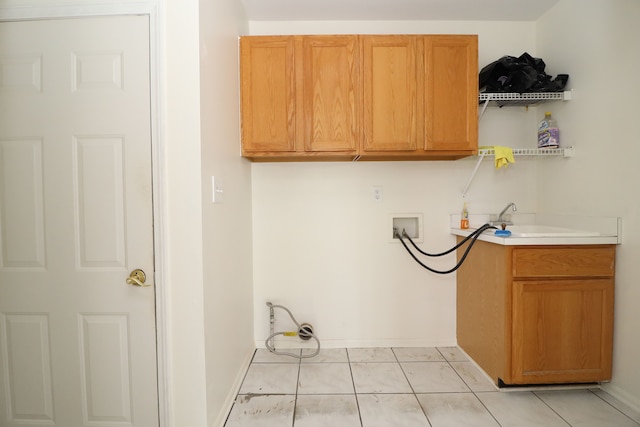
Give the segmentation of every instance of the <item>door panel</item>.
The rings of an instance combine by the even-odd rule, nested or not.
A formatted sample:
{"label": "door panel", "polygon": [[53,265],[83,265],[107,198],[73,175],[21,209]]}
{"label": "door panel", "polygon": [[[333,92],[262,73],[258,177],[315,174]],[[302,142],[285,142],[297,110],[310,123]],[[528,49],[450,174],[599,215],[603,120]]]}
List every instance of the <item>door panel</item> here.
{"label": "door panel", "polygon": [[0,271],[0,424],[7,427],[40,424],[70,427],[89,425],[158,426],[154,287],[135,287],[125,283],[131,270],[143,268],[150,284],[154,280],[153,252],[149,70],[149,25],[147,16],[129,16],[0,23]]}
{"label": "door panel", "polygon": [[53,411],[53,393],[51,381],[49,330],[49,320],[47,315],[39,314],[10,314],[5,316],[4,338],[2,344],[4,349],[5,369],[9,374],[5,384],[5,389],[10,397],[11,406],[8,408],[14,421],[33,421],[50,422],[54,420]]}
{"label": "door panel", "polygon": [[76,208],[76,233],[78,245],[77,264],[80,269],[86,269],[104,267],[121,268],[125,266],[124,200],[123,169],[124,165],[123,156],[124,141],[122,137],[84,137],[74,138],[73,144],[75,197],[74,204]]}
{"label": "door panel", "polygon": [[37,270],[45,267],[44,213],[43,198],[42,140],[30,138],[0,140],[0,165],[3,171],[2,175],[12,179],[2,179],[3,184],[0,188],[0,195],[1,205],[3,209],[0,213],[0,230],[2,230],[1,264],[4,268],[13,269],[23,268]]}
{"label": "door panel", "polygon": [[303,38],[303,50],[304,64],[303,68],[304,130],[305,152],[317,151],[321,152],[340,151],[352,152],[355,156],[358,143],[359,130],[358,126],[361,102],[359,87],[359,61],[357,36],[308,36]]}
{"label": "door panel", "polygon": [[560,382],[595,382],[610,378],[611,368],[612,327],[614,295],[614,279],[569,279],[556,280],[514,281],[513,298],[513,332],[512,377],[516,384],[540,384]]}
{"label": "door panel", "polygon": [[419,44],[417,36],[363,36],[363,40],[364,134],[363,151],[416,151],[418,144],[418,118],[423,114],[421,108],[421,94],[423,90],[423,79],[419,72],[417,60]]}
{"label": "door panel", "polygon": [[241,62],[241,83],[242,141],[243,153],[266,151],[284,152],[296,150],[296,127],[298,113],[296,107],[295,43],[293,37],[274,36],[257,38],[243,37],[240,42]]}
{"label": "door panel", "polygon": [[130,353],[128,330],[130,325],[126,315],[113,313],[111,314],[83,314],[79,316],[80,345],[82,353],[81,362],[83,417],[87,422],[119,422],[131,423],[131,416],[132,412],[130,390],[131,385],[129,378],[130,368],[129,351]]}
{"label": "door panel", "polygon": [[427,75],[425,92],[426,96],[426,143],[424,149],[429,150],[473,150],[477,148],[477,101],[478,97],[477,66],[477,38],[469,36],[443,35],[425,37],[425,68]]}

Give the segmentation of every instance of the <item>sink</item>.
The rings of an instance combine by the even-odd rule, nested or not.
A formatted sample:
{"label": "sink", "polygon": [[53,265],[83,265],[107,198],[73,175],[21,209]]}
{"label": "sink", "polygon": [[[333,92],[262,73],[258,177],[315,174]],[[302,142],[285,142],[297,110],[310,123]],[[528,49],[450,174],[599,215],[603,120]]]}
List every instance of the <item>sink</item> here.
{"label": "sink", "polygon": [[[495,244],[509,246],[544,245],[585,245],[608,244],[622,244],[621,217],[606,217],[519,213],[513,225],[507,225],[505,229],[511,232],[509,237],[495,235],[495,229],[486,230],[478,239]],[[461,237],[466,237],[481,225],[489,222],[491,214],[471,214],[469,220],[472,225],[469,229],[459,229],[460,221],[460,214],[451,214],[451,234]]]}
{"label": "sink", "polygon": [[[538,238],[543,237],[593,237],[602,235],[599,232],[589,231],[553,226],[530,224],[523,225],[515,225],[507,226],[507,230],[511,231],[511,237],[534,237]],[[492,234],[496,230],[489,230],[488,232]]]}

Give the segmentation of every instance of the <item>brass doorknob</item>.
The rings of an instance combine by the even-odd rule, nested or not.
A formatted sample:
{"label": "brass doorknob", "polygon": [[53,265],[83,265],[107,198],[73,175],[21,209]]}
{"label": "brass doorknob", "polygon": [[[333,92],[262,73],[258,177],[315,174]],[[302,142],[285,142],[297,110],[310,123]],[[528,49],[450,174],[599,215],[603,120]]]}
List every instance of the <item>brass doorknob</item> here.
{"label": "brass doorknob", "polygon": [[126,283],[130,285],[142,287],[147,287],[151,285],[145,283],[146,279],[146,275],[143,270],[139,269],[134,269],[130,274],[130,276],[126,279]]}

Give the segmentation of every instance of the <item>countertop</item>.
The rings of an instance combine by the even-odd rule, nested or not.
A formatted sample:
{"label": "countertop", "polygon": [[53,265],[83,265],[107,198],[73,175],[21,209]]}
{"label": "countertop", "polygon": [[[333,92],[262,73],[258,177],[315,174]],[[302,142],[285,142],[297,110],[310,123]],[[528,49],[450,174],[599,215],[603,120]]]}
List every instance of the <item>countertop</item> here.
{"label": "countertop", "polygon": [[[479,236],[478,240],[507,246],[526,245],[585,245],[622,244],[621,218],[615,217],[594,217],[540,214],[515,214],[511,217],[515,225],[537,225],[559,227],[584,231],[588,230],[594,232],[589,236],[585,236],[578,232],[573,236],[569,234],[560,236],[538,236],[520,237],[516,236],[500,237],[494,235],[495,230],[491,229],[486,231]],[[464,237],[468,236],[477,228],[488,222],[489,215],[470,215],[470,229],[459,229],[460,215],[455,213],[451,218],[450,234]],[[507,226],[507,231],[511,227]]]}

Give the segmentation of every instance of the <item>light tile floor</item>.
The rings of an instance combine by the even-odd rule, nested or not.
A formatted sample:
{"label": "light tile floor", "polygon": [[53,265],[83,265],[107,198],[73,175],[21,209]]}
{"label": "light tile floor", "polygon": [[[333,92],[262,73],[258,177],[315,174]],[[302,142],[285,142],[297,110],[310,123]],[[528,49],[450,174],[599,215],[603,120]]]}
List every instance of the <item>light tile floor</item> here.
{"label": "light tile floor", "polygon": [[504,427],[553,426],[592,427],[640,427],[640,415],[600,389],[546,390],[542,391],[498,391],[457,347],[427,348],[322,349],[317,357],[299,360],[288,356],[277,356],[264,349],[257,349],[227,421],[224,427],[393,427]]}

